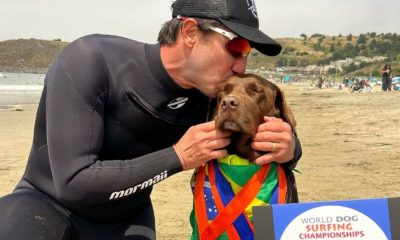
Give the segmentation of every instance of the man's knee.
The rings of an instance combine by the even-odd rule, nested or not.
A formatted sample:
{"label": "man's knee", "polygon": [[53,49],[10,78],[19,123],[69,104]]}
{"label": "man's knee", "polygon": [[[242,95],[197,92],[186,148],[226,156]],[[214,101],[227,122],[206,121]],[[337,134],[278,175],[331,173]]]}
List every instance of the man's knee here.
{"label": "man's knee", "polygon": [[69,221],[66,215],[58,209],[48,200],[42,194],[31,191],[20,191],[0,198],[0,211],[1,215],[0,220],[0,239],[11,239],[28,240],[42,239],[46,240],[71,239]]}

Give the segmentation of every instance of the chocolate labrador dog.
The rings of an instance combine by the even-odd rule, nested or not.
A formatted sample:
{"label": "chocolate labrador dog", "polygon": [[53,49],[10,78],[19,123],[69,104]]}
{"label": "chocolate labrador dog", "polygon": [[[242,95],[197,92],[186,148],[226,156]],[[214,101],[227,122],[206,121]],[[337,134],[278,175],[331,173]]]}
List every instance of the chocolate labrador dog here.
{"label": "chocolate labrador dog", "polygon": [[[251,74],[237,74],[227,79],[219,93],[217,107],[214,118],[215,119],[217,128],[230,131],[233,133],[231,137],[232,141],[228,148],[229,154],[235,154],[245,159],[253,160],[262,155],[263,153],[256,151],[251,148],[252,139],[259,125],[264,122],[263,117],[270,116],[280,118],[287,122],[291,126],[294,133],[296,123],[292,112],[288,106],[285,97],[283,93],[276,85],[257,75]],[[295,179],[291,169],[284,167],[288,185],[288,189],[286,198],[286,202],[298,202]]]}
{"label": "chocolate labrador dog", "polygon": [[295,133],[295,121],[282,92],[277,86],[259,76],[251,74],[238,74],[228,78],[219,94],[214,118],[217,128],[233,132],[231,143],[228,147],[228,155],[223,158],[213,160],[198,168],[193,174],[191,183],[194,199],[194,208],[191,215],[192,239],[216,239],[224,233],[230,238],[236,239],[236,234],[243,239],[252,239],[252,206],[271,204],[281,204],[291,202],[298,202],[295,180],[290,164],[278,165],[274,163],[260,167],[255,165],[252,161],[263,153],[251,149],[251,143],[259,125],[264,122],[264,116],[272,116],[280,118],[287,122]]}

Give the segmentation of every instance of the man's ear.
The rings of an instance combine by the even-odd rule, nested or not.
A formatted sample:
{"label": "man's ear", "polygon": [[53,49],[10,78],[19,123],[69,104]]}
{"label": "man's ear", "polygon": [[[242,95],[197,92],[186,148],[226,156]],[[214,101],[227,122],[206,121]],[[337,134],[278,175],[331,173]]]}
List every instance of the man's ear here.
{"label": "man's ear", "polygon": [[180,34],[182,38],[184,44],[188,47],[193,47],[198,40],[199,29],[198,28],[197,22],[195,19],[191,18],[188,18],[183,21],[183,24],[181,28]]}

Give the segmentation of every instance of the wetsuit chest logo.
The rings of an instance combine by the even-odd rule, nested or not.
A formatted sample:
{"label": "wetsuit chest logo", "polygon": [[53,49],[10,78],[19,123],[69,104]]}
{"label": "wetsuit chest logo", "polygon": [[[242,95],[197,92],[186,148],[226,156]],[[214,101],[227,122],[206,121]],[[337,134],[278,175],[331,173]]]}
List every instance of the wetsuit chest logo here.
{"label": "wetsuit chest logo", "polygon": [[176,109],[180,108],[184,106],[188,100],[188,97],[179,97],[177,98],[172,100],[167,106],[171,109]]}

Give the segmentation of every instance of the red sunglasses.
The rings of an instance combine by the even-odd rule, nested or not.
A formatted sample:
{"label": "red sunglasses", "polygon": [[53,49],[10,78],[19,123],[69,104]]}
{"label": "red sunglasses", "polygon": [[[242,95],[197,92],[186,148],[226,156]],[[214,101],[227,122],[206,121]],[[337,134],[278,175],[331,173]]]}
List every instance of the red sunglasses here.
{"label": "red sunglasses", "polygon": [[224,29],[209,25],[205,27],[205,28],[213,31],[225,36],[230,40],[226,43],[225,47],[230,53],[234,58],[241,58],[245,57],[250,53],[252,49],[248,40],[240,37],[235,34]]}
{"label": "red sunglasses", "polygon": [[[204,30],[205,29],[211,30],[227,37],[230,40],[226,43],[225,47],[231,55],[235,58],[243,58],[247,56],[253,48],[250,45],[249,41],[236,35],[236,34],[221,28],[216,27],[209,25],[203,26]],[[179,15],[177,18],[182,21],[186,20],[188,18]]]}

